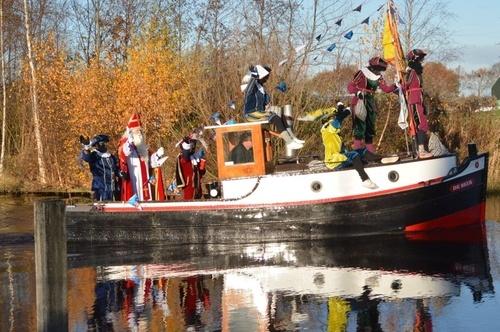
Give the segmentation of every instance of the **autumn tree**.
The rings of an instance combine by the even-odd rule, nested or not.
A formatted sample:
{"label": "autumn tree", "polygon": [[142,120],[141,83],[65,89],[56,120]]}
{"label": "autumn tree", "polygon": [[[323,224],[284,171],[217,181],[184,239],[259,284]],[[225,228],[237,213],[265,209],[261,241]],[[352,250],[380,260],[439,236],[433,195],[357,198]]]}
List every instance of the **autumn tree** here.
{"label": "autumn tree", "polygon": [[460,79],[458,74],[454,71],[447,68],[444,64],[436,62],[430,62],[425,64],[423,78],[425,93],[432,98],[437,98],[443,100],[455,98],[458,96],[460,87]]}
{"label": "autumn tree", "polygon": [[32,52],[32,46],[31,48],[32,40],[29,19],[29,9],[27,0],[24,0],[25,33],[26,37],[27,54],[30,70],[31,81],[30,90],[32,106],[33,123],[35,135],[36,149],[40,184],[47,184],[47,174],[44,157],[44,146],[42,140],[40,129],[40,124],[38,104],[37,78],[34,59]]}

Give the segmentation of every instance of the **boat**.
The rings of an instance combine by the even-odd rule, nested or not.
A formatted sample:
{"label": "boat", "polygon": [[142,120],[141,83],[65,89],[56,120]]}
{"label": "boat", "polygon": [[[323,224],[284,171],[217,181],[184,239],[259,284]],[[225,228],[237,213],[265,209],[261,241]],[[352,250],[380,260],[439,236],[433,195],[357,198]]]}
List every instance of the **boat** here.
{"label": "boat", "polygon": [[[393,164],[367,164],[364,170],[377,185],[377,190],[363,187],[355,169],[332,170],[305,162],[298,157],[291,163],[273,164],[271,141],[272,133],[265,122],[256,122],[206,127],[215,131],[217,155],[218,181],[210,185],[210,197],[193,201],[147,201],[132,205],[127,202],[101,202],[88,205],[66,206],[67,237],[69,241],[132,241],[165,240],[177,243],[230,243],[312,239],[393,233],[412,233],[454,228],[473,224],[484,225],[488,164],[488,153],[478,153],[475,145],[470,143],[468,156],[459,163],[456,153],[425,159],[403,158]],[[238,164],[231,160],[231,150],[235,137],[250,134],[253,145],[253,161]]]}

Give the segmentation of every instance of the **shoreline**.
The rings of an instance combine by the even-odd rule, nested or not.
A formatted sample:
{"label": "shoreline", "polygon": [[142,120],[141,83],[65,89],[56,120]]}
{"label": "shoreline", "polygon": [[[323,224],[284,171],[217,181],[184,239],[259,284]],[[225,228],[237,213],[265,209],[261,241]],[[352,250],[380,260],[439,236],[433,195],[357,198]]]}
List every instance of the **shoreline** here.
{"label": "shoreline", "polygon": [[[18,197],[49,197],[53,196],[70,199],[75,198],[92,198],[92,191],[67,191],[49,190],[45,191],[41,190],[36,191],[0,191],[0,197],[5,197],[9,196]],[[495,196],[500,195],[500,183],[496,183],[491,186],[488,186],[487,193],[486,191],[487,196]]]}

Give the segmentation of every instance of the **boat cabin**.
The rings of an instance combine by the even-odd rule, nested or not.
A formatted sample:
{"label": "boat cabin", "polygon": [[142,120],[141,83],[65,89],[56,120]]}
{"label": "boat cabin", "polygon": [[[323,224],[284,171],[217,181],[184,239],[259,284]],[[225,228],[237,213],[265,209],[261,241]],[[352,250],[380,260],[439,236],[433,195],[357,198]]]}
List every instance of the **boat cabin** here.
{"label": "boat cabin", "polygon": [[205,127],[205,129],[210,129],[215,131],[216,137],[216,144],[218,175],[219,180],[231,179],[243,177],[264,175],[271,173],[273,168],[272,159],[272,149],[270,141],[271,132],[269,130],[269,125],[267,121],[262,122],[242,123],[228,125],[212,126]]}

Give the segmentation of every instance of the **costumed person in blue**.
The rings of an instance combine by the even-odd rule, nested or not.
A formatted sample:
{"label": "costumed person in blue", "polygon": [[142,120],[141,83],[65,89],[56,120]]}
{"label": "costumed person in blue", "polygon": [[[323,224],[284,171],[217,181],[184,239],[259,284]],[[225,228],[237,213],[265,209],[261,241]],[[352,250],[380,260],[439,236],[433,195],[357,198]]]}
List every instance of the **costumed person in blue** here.
{"label": "costumed person in blue", "polygon": [[351,114],[351,110],[339,102],[336,108],[331,108],[330,114],[332,114],[333,118],[326,116],[326,120],[321,129],[322,138],[325,149],[325,164],[328,169],[340,169],[353,166],[359,174],[363,186],[370,189],[379,188],[368,176],[364,169],[364,162],[375,162],[390,163],[398,161],[398,157],[392,157],[384,158],[365,149],[361,149],[350,151],[346,149],[343,143],[342,137],[340,136],[341,126],[344,119]]}
{"label": "costumed person in blue", "polygon": [[265,90],[264,85],[269,78],[271,70],[268,66],[257,65],[249,67],[249,72],[244,76],[240,87],[242,92],[244,93],[244,117],[247,122],[267,121],[275,126],[281,138],[285,140],[287,147],[291,149],[300,149],[303,147],[304,141],[297,138],[292,131],[285,120],[279,115],[273,112],[268,111],[267,107],[270,103],[270,96]]}
{"label": "costumed person in blue", "polygon": [[80,159],[88,163],[93,177],[91,190],[94,192],[94,199],[97,201],[107,201],[112,200],[116,188],[116,179],[119,174],[117,158],[107,150],[107,144],[109,141],[109,136],[101,134],[96,136],[89,141],[82,136],[80,137],[80,141],[83,145],[83,148],[80,154]]}

